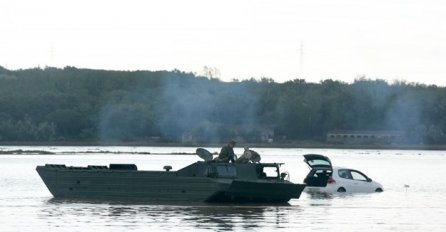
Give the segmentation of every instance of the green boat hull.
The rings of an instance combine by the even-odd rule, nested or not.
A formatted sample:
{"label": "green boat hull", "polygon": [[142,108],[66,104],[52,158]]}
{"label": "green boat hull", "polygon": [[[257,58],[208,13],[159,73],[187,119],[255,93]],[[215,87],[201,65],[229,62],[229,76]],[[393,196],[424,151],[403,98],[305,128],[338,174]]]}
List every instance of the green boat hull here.
{"label": "green boat hull", "polygon": [[[293,198],[298,198],[305,187],[303,184],[295,184],[280,178],[258,178],[256,173],[259,169],[259,164],[224,164],[204,162],[198,162],[177,171],[140,171],[133,169],[113,169],[106,166],[70,167],[63,165],[52,165],[38,166],[36,169],[52,195],[56,198],[89,199],[130,200],[138,201],[169,202],[275,202],[286,202]],[[216,172],[222,168],[228,170],[233,170],[237,174],[230,176]]]}

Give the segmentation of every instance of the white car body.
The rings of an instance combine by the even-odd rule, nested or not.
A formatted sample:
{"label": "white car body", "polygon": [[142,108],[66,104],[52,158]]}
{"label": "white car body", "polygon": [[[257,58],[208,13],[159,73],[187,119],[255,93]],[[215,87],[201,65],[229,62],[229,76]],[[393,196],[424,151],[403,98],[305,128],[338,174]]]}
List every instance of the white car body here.
{"label": "white car body", "polygon": [[374,181],[363,173],[357,170],[348,168],[338,167],[332,167],[331,162],[328,157],[321,155],[310,154],[308,155],[304,155],[305,159],[304,161],[312,168],[304,181],[307,185],[304,191],[310,193],[334,193],[338,192],[359,193],[382,192],[384,189],[382,185],[375,181]]}

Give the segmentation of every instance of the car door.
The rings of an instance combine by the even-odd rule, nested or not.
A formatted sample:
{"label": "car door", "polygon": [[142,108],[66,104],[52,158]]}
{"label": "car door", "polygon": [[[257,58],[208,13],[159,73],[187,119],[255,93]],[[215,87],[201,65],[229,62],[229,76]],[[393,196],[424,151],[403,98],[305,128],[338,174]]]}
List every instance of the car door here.
{"label": "car door", "polygon": [[370,180],[366,175],[359,171],[355,170],[350,170],[350,174],[352,178],[352,182],[351,180],[352,186],[352,190],[356,192],[373,192],[374,190],[372,185],[371,187],[371,182],[368,180]]}
{"label": "car door", "polygon": [[351,175],[351,170],[349,169],[341,168],[343,169],[338,169],[337,172],[338,178],[336,178],[336,183],[337,181],[338,186],[344,188],[346,192],[357,192],[358,190],[356,182]]}

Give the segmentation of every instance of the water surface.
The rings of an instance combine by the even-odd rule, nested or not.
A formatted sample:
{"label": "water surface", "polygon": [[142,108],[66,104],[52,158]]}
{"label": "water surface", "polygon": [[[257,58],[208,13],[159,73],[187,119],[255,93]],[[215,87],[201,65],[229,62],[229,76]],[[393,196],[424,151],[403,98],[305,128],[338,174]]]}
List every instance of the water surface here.
{"label": "water surface", "polygon": [[[156,205],[120,202],[61,200],[53,199],[35,170],[35,166],[50,163],[79,166],[94,165],[107,165],[111,163],[136,163],[139,169],[152,170],[162,170],[163,165],[171,165],[175,171],[200,159],[192,155],[165,155],[169,153],[193,153],[196,148],[166,147],[51,147],[39,146],[22,147],[2,146],[0,151],[15,150],[43,150],[58,153],[54,155],[0,155],[0,231],[91,231],[95,230],[110,231],[288,231],[446,231],[446,157],[442,151],[358,150],[328,149],[292,149],[252,148],[262,154],[262,162],[283,162],[282,171],[288,171],[293,182],[301,182],[309,170],[303,162],[302,154],[317,153],[328,155],[335,165],[358,169],[385,186],[384,193],[323,196],[311,196],[303,193],[300,199],[291,200],[288,205],[236,205],[210,204]],[[235,153],[242,154],[242,148],[236,148]],[[218,148],[207,148],[212,151],[218,151]]]}

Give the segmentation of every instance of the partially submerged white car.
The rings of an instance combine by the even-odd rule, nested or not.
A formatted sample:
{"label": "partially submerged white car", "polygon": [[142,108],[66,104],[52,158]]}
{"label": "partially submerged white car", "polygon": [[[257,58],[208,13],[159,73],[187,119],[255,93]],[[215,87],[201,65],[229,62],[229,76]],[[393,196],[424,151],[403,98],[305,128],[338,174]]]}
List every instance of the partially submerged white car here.
{"label": "partially submerged white car", "polygon": [[348,168],[338,167],[333,167],[329,158],[325,156],[316,154],[308,154],[304,156],[304,161],[312,168],[304,180],[306,187],[304,191],[310,193],[334,193],[339,192],[356,193],[383,192],[383,186],[370,178],[360,171]]}

